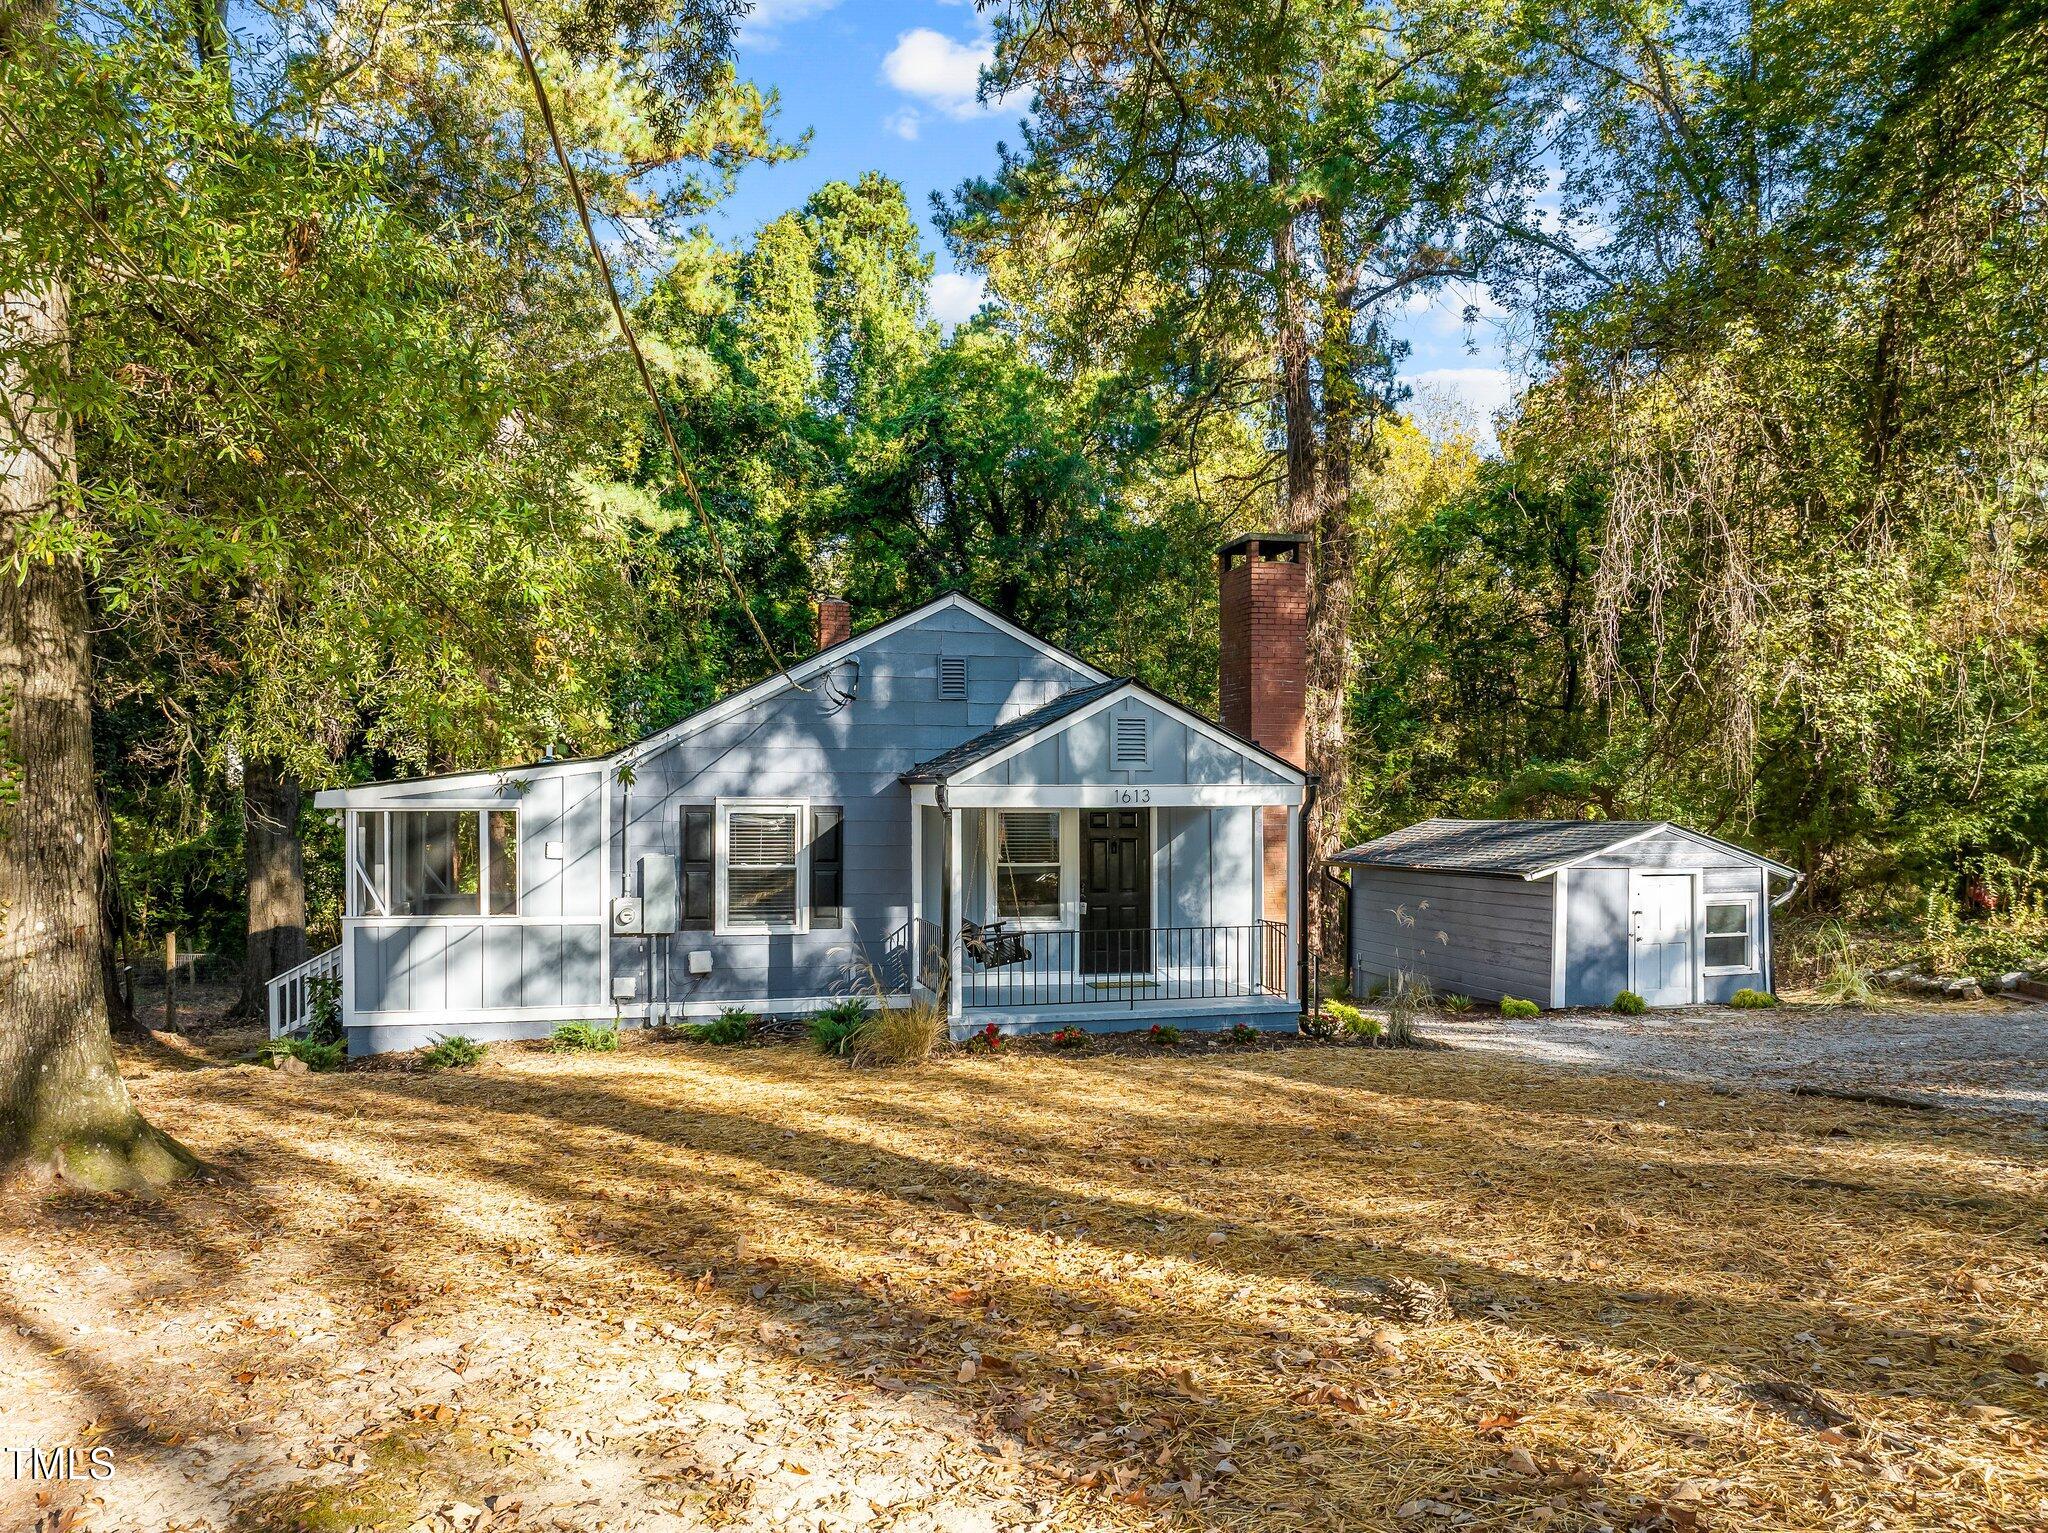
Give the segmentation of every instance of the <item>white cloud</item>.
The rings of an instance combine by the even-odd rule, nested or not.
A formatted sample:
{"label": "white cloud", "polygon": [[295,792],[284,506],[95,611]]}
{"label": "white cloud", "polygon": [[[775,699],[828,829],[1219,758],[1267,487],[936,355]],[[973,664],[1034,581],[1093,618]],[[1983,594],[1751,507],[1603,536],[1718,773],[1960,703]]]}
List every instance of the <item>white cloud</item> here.
{"label": "white cloud", "polygon": [[894,135],[907,141],[914,141],[919,138],[923,117],[915,108],[906,106],[884,118],[884,127]]}
{"label": "white cloud", "polygon": [[1000,99],[984,105],[977,99],[980,71],[993,62],[993,42],[986,33],[965,44],[929,28],[919,27],[902,33],[883,61],[882,76],[889,85],[956,119],[966,120],[1000,108]]}
{"label": "white cloud", "polygon": [[932,316],[949,329],[972,318],[982,305],[986,292],[985,278],[981,275],[950,272],[937,272],[928,280],[927,303]]}
{"label": "white cloud", "polygon": [[1486,451],[1498,450],[1495,418],[1510,408],[1517,392],[1513,378],[1505,369],[1494,367],[1435,368],[1401,378],[1415,393],[1410,413],[1443,413],[1446,405],[1453,413],[1468,412],[1476,419],[1480,444]]}
{"label": "white cloud", "polygon": [[840,0],[752,0],[751,10],[740,21],[737,37],[740,46],[766,51],[779,46],[781,29],[835,8]]}

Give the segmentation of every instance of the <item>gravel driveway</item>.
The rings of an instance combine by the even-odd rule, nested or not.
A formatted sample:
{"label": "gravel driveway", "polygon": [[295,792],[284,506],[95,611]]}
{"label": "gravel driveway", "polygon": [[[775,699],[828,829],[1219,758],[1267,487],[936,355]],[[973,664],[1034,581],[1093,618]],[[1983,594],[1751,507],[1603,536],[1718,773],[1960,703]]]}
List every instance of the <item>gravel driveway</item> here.
{"label": "gravel driveway", "polygon": [[1731,1086],[1881,1093],[1958,1108],[2048,1117],[2048,1005],[1991,1002],[1930,1007],[1924,1003],[1864,1009],[1788,1004],[1772,1012],[1690,1007],[1630,1018],[1603,1011],[1564,1011],[1513,1022],[1492,1014],[1432,1017],[1420,1027],[1425,1036],[1457,1048],[1500,1052],[1535,1061]]}

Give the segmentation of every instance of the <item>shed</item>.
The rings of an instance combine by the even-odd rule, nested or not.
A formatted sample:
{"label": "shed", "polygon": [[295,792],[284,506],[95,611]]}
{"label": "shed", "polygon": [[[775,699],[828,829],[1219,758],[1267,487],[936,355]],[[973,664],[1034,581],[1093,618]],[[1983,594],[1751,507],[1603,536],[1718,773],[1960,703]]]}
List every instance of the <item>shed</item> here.
{"label": "shed", "polygon": [[[1663,821],[1464,820],[1438,817],[1338,853],[1333,861],[1351,870],[1349,964],[1355,992],[1364,995],[1405,975],[1426,980],[1434,990],[1494,1001],[1511,995],[1552,1007],[1609,1005],[1620,991],[1633,990],[1654,1007],[1724,1002],[1740,989],[1772,990],[1771,911],[1798,887],[1798,871],[1738,845]],[[1773,897],[1774,878],[1785,886]]]}

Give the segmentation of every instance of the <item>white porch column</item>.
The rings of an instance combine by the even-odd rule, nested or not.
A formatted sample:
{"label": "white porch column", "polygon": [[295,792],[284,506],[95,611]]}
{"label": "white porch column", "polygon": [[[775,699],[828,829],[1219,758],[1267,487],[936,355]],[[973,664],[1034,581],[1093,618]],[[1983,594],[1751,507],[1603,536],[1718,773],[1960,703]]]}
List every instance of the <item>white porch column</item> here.
{"label": "white porch column", "polygon": [[913,801],[910,806],[911,891],[908,953],[910,989],[914,992],[921,984],[921,960],[923,901],[922,871],[922,806]]}
{"label": "white porch column", "polygon": [[1291,805],[1286,809],[1287,953],[1286,995],[1290,1001],[1300,1004],[1303,999],[1299,994],[1304,913],[1303,902],[1302,869],[1300,865],[1301,811],[1299,805]]}
{"label": "white porch column", "polygon": [[950,929],[945,935],[949,956],[948,987],[948,1010],[950,1019],[957,1024],[963,1013],[963,974],[964,952],[960,937],[964,907],[962,901],[962,811],[950,806],[946,812],[947,837],[947,875],[950,898],[948,907]]}

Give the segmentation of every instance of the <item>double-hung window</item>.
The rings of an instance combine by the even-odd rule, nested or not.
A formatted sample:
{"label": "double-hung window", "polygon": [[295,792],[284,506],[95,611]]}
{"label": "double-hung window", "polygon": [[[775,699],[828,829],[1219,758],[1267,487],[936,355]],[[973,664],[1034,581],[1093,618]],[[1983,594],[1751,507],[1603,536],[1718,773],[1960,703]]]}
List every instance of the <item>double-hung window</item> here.
{"label": "double-hung window", "polygon": [[998,919],[1032,923],[1058,924],[1062,913],[1062,863],[1061,814],[1054,810],[996,811],[993,854],[994,912]]}
{"label": "double-hung window", "polygon": [[731,800],[718,803],[718,930],[729,932],[800,932],[808,930],[808,901],[804,898],[808,869],[808,814],[802,801]]}
{"label": "double-hung window", "polygon": [[1729,898],[1709,896],[1705,904],[1704,967],[1707,974],[1750,972],[1756,970],[1755,949],[1757,901],[1754,896]]}

